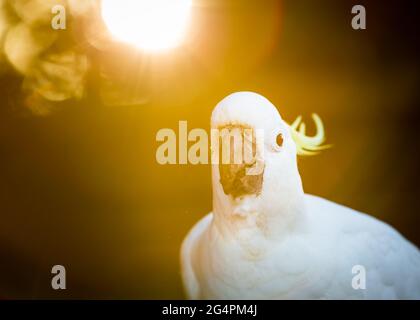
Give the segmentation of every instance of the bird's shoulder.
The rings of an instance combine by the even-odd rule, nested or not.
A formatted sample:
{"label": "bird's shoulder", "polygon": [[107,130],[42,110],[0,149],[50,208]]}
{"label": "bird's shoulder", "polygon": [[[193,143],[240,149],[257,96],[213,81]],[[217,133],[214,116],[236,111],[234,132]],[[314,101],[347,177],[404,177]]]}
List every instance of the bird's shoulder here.
{"label": "bird's shoulder", "polygon": [[189,299],[198,299],[200,292],[199,283],[194,269],[193,262],[194,256],[195,246],[199,243],[202,236],[208,228],[213,218],[213,214],[209,213],[197,222],[192,228],[187,235],[183,241],[181,248],[181,271],[185,288],[184,288]]}
{"label": "bird's shoulder", "polygon": [[[316,196],[307,195],[305,199],[309,214],[309,218],[316,234],[322,237],[325,236],[334,246],[331,251],[337,254],[336,261],[344,270],[351,270],[352,266],[359,265],[366,267],[368,278],[371,282],[371,289],[365,292],[377,298],[384,295],[384,298],[407,298],[420,295],[420,251],[391,226],[384,222],[372,216]],[[338,254],[346,251],[345,255]]]}
{"label": "bird's shoulder", "polygon": [[[400,236],[396,230],[386,223],[370,215],[350,208],[345,206],[315,195],[305,194],[305,203],[309,218],[314,225],[319,224],[326,226],[330,230],[336,230],[340,232],[351,233],[365,232],[367,231],[375,233],[375,231],[382,233],[391,234],[396,236]],[[333,226],[337,228],[334,229],[330,228]]]}

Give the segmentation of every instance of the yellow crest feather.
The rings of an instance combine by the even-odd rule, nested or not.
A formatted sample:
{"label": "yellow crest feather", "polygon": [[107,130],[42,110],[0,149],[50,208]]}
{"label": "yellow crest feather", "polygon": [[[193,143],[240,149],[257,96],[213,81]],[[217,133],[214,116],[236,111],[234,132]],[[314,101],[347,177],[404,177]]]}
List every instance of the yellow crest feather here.
{"label": "yellow crest feather", "polygon": [[314,155],[318,154],[320,151],[331,147],[331,145],[322,145],[325,141],[325,133],[323,123],[321,119],[315,112],[312,116],[316,127],[316,134],[313,136],[306,136],[306,126],[304,122],[302,122],[302,116],[297,117],[295,121],[290,125],[291,133],[293,139],[296,145],[297,154],[305,156]]}

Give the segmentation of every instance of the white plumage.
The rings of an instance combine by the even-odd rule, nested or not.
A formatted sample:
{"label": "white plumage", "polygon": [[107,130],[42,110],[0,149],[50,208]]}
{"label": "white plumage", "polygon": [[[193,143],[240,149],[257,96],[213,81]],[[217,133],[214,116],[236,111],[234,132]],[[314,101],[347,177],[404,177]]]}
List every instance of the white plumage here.
{"label": "white plumage", "polygon": [[[257,129],[264,129],[264,161],[265,167],[259,192],[232,196],[221,183],[219,166],[215,164],[212,169],[213,197],[213,211],[198,222],[189,233],[183,243],[181,251],[182,276],[188,297],[194,299],[420,299],[420,251],[387,224],[367,215],[318,197],[304,194],[296,162],[296,146],[292,136],[290,126],[282,120],[276,108],[265,97],[249,92],[239,92],[229,96],[219,103],[212,114],[212,129],[228,125],[245,125]],[[363,266],[366,271],[366,289],[355,289],[351,284],[355,276],[352,272],[354,266]],[[275,145],[278,132],[283,135],[283,145],[279,147]]]}

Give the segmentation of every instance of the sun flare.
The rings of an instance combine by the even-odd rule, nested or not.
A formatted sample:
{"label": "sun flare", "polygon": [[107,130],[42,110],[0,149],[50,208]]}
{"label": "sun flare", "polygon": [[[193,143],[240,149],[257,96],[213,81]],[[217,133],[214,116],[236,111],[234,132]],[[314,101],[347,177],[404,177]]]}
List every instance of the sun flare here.
{"label": "sun flare", "polygon": [[112,35],[121,41],[131,44],[141,49],[149,51],[159,51],[176,47],[182,42],[189,22],[192,4],[192,0],[102,0],[102,17],[108,29]]}

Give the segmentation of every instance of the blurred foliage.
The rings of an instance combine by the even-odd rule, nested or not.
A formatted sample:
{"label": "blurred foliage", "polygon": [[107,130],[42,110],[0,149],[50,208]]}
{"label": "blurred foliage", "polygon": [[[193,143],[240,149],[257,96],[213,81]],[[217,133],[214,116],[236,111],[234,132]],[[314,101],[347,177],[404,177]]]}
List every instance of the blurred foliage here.
{"label": "blurred foliage", "polygon": [[[23,77],[24,103],[35,114],[46,115],[56,106],[73,99],[99,100],[102,106],[135,106],[144,105],[152,101],[164,104],[169,101],[178,105],[188,103],[206,92],[209,83],[235,83],[242,75],[250,73],[270,55],[278,40],[281,10],[279,0],[266,0],[264,7],[271,10],[262,10],[256,1],[196,0],[193,7],[192,22],[184,43],[174,50],[151,54],[117,41],[111,36],[102,19],[99,0],[0,0],[0,74],[14,70]],[[51,11],[57,5],[62,5],[66,10],[66,30],[54,30],[51,25],[52,19],[57,15]]]}
{"label": "blurred foliage", "polygon": [[[90,63],[86,48],[82,46],[83,38],[75,32],[74,23],[90,13],[98,4],[98,0],[0,0],[0,75],[13,69],[23,76],[23,87],[27,95],[25,103],[31,110],[39,114],[45,114],[49,112],[54,104],[70,99],[80,99],[85,91],[85,82]],[[51,26],[51,21],[56,14],[52,13],[52,8],[57,5],[62,5],[66,10],[66,30],[54,30]]]}

